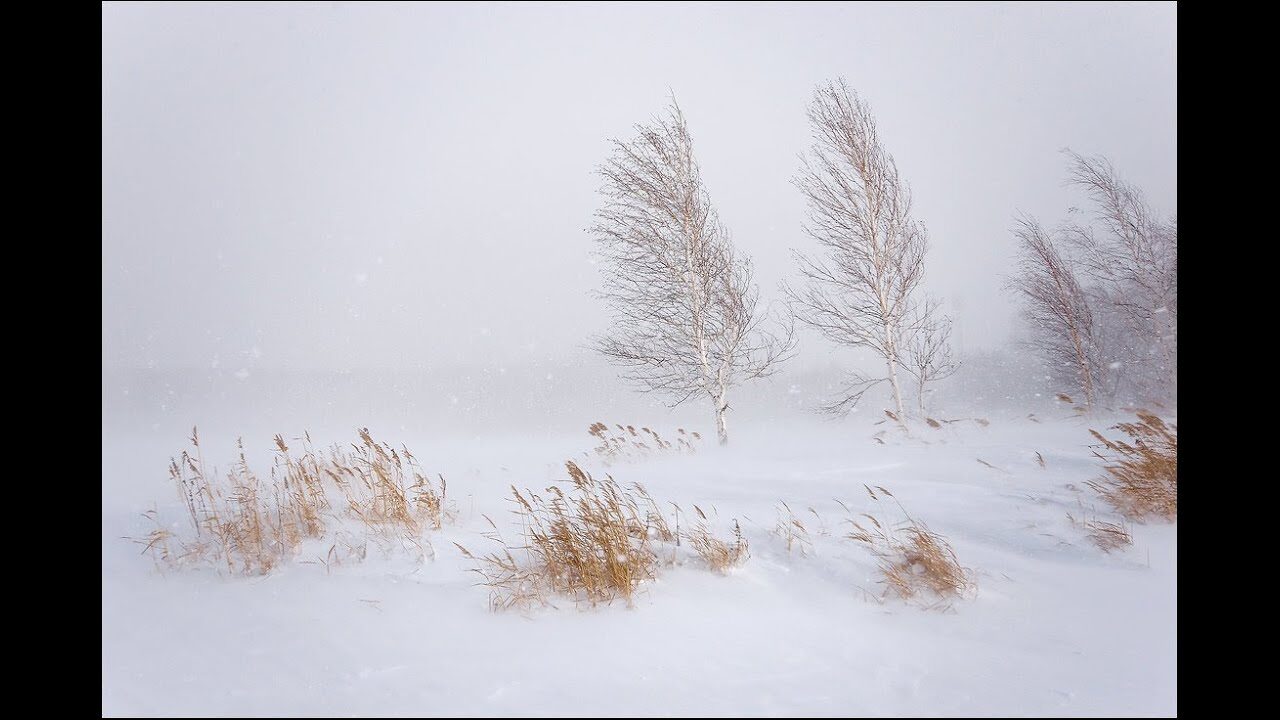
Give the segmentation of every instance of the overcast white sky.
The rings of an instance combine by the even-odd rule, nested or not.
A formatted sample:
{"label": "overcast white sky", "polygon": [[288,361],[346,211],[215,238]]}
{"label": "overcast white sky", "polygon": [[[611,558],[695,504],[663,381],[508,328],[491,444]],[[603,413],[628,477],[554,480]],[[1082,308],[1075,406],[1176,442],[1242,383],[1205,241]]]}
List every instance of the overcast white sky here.
{"label": "overcast white sky", "polygon": [[[1012,216],[1021,209],[1056,223],[1078,199],[1064,184],[1063,147],[1108,155],[1160,210],[1176,210],[1176,4],[932,5],[803,4],[621,5],[124,4],[103,5],[103,365],[207,368],[251,356],[263,367],[418,368],[441,364],[571,358],[608,320],[587,294],[598,282],[585,229],[597,204],[594,168],[607,154],[606,141],[659,111],[673,90],[686,112],[708,189],[741,249],[754,258],[764,298],[775,298],[777,282],[792,275],[789,249],[810,247],[801,230],[804,205],[790,181],[807,141],[804,108],[815,84],[841,74],[873,105],[884,139],[914,191],[917,215],[932,232],[926,284],[952,304],[962,350],[999,346],[1009,338],[1015,316],[1001,279],[1010,267]],[[809,341],[800,361],[822,360],[826,345]]]}

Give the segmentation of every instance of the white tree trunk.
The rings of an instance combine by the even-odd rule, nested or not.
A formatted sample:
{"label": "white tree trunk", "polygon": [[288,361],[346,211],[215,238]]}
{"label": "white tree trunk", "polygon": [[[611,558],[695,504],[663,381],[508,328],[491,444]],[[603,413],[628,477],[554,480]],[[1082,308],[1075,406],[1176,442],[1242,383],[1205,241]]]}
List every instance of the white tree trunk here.
{"label": "white tree trunk", "polygon": [[716,427],[718,440],[720,445],[727,445],[728,441],[727,426],[727,413],[728,405],[726,397],[722,394],[715,399],[716,415]]}
{"label": "white tree trunk", "polygon": [[890,356],[886,358],[886,362],[895,402],[896,412],[898,416],[899,423],[905,426],[906,422],[906,418],[900,385],[898,375],[896,353],[890,353]]}
{"label": "white tree trunk", "polygon": [[[899,423],[906,427],[906,414],[898,374],[899,353],[897,347],[895,336],[896,330],[892,322],[886,321],[884,328],[886,339],[884,344],[885,350],[885,358],[895,402],[895,407]],[[881,303],[881,308],[887,308],[887,304],[882,298]]]}

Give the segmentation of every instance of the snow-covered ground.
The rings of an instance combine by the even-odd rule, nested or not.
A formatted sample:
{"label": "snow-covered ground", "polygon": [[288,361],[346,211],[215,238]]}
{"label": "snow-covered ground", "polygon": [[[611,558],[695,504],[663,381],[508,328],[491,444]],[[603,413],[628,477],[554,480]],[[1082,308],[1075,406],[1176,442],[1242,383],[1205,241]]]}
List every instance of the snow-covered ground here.
{"label": "snow-covered ground", "polygon": [[[1084,484],[1099,472],[1084,421],[991,416],[987,428],[969,420],[876,443],[872,416],[839,422],[793,421],[769,423],[734,417],[732,446],[607,467],[621,483],[642,482],[657,499],[715,508],[722,522],[738,518],[750,543],[750,560],[724,577],[690,563],[669,569],[640,593],[635,605],[495,614],[453,542],[483,550],[484,514],[508,523],[508,486],[542,488],[594,445],[584,428],[595,419],[628,422],[628,417],[584,417],[578,432],[421,433],[371,425],[375,437],[411,447],[429,471],[446,475],[459,522],[429,536],[437,558],[419,564],[401,553],[340,567],[295,562],[263,578],[225,577],[205,568],[161,572],[124,537],[144,535],[150,527],[140,513],[155,503],[162,517],[184,523],[182,507],[166,476],[167,457],[183,449],[187,427],[126,428],[103,421],[103,712],[107,715],[1165,715],[1177,713],[1177,525],[1134,525],[1134,546],[1105,555],[1067,517],[1108,512]],[[896,521],[896,509],[871,502],[863,483],[888,487],[912,515],[949,539],[962,563],[976,573],[978,595],[939,612],[893,600],[879,603],[874,561],[864,548],[844,539],[846,514],[837,502]],[[816,540],[807,556],[789,552],[772,533],[780,500],[804,517]],[[224,467],[233,457],[232,437],[204,428],[206,460]],[[245,433],[250,458],[266,468],[271,435]],[[311,432],[320,443],[354,440],[353,428]],[[607,471],[596,461],[582,461],[593,472]],[[655,424],[669,435],[676,422]]]}

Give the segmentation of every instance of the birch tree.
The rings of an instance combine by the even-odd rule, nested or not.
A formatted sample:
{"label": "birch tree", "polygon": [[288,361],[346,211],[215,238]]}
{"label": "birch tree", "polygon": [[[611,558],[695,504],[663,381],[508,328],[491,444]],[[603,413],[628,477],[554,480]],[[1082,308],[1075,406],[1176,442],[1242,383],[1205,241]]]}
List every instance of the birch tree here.
{"label": "birch tree", "polygon": [[1033,218],[1021,217],[1015,232],[1018,243],[1017,271],[1012,280],[1012,287],[1024,300],[1023,311],[1034,332],[1031,343],[1052,368],[1071,368],[1085,399],[1084,409],[1091,409],[1096,401],[1104,370],[1098,339],[1098,327],[1086,292],[1069,257],[1063,254],[1048,232]]}
{"label": "birch tree", "polygon": [[1150,208],[1140,189],[1124,181],[1106,157],[1088,157],[1066,150],[1070,163],[1069,182],[1083,189],[1093,203],[1092,223],[1070,222],[1063,227],[1064,236],[1075,251],[1081,274],[1088,279],[1092,290],[1122,321],[1127,341],[1114,349],[1117,358],[1127,367],[1141,372],[1143,393],[1176,397],[1177,373],[1177,219],[1163,220]]}
{"label": "birch tree", "polygon": [[611,331],[595,340],[596,349],[624,369],[624,376],[643,391],[666,394],[673,406],[701,397],[712,405],[719,443],[728,442],[727,418],[730,390],[741,382],[769,375],[794,347],[792,327],[769,319],[761,306],[749,259],[737,252],[705,189],[684,115],[673,98],[665,115],[635,127],[635,138],[611,141],[612,153],[600,168],[602,202],[591,228],[604,274],[603,290],[598,293],[612,313]]}
{"label": "birch tree", "polygon": [[1022,296],[1033,335],[1031,341],[1054,372],[1069,370],[1090,406],[1126,393],[1130,400],[1177,400],[1177,218],[1162,219],[1152,210],[1138,188],[1124,181],[1106,158],[1085,156],[1066,150],[1070,160],[1069,183],[1084,190],[1092,205],[1090,213],[1071,209],[1071,218],[1051,235],[1032,218],[1021,218],[1015,234],[1019,244],[1019,266],[1012,285]]}
{"label": "birch tree", "polygon": [[927,238],[925,228],[912,217],[911,194],[892,157],[881,144],[870,108],[842,79],[817,87],[807,112],[812,132],[812,145],[795,182],[807,201],[808,217],[804,230],[823,250],[817,258],[797,251],[795,255],[804,284],[788,291],[797,317],[836,343],[872,350],[884,363],[884,376],[857,375],[827,409],[847,412],[873,385],[889,382],[900,423],[906,419],[900,375],[904,321],[912,306],[912,297],[922,277]]}

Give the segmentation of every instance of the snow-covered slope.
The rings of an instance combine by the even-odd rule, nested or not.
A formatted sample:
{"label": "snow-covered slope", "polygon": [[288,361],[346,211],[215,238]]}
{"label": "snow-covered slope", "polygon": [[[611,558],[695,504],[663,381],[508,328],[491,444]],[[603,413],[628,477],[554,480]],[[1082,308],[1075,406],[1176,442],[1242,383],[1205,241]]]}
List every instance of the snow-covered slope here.
{"label": "snow-covered slope", "polygon": [[[296,562],[262,578],[224,577],[207,568],[160,572],[124,536],[143,536],[150,526],[139,514],[155,501],[162,518],[183,522],[182,508],[165,475],[166,460],[183,446],[182,431],[103,431],[103,712],[107,715],[937,715],[1176,714],[1177,525],[1133,525],[1134,546],[1105,555],[1067,517],[1108,513],[1084,483],[1098,473],[1085,423],[1072,419],[1038,422],[994,418],[988,427],[968,421],[875,442],[870,420],[734,426],[731,447],[606,467],[582,457],[594,445],[585,433],[535,440],[527,436],[409,436],[372,427],[375,435],[413,448],[429,471],[445,473],[460,516],[457,523],[429,536],[437,558],[420,564],[405,555],[371,553],[363,563],[336,567]],[[453,541],[482,550],[483,514],[508,523],[508,485],[540,489],[563,476],[563,460],[573,458],[624,483],[640,480],[658,499],[715,508],[722,522],[737,518],[750,542],[751,559],[724,577],[691,563],[670,569],[641,592],[636,603],[581,611],[570,605],[524,613],[493,614]],[[880,602],[874,561],[862,547],[844,539],[846,513],[835,500],[893,521],[895,513],[870,501],[863,483],[888,487],[910,513],[950,540],[961,562],[975,572],[979,593],[944,610],[926,610],[895,600]],[[771,533],[782,500],[806,520],[815,546],[802,556]],[[206,459],[224,466],[233,458],[231,440],[205,431]],[[266,459],[270,437],[245,436],[252,457]],[[352,432],[313,432],[320,442],[351,440]]]}

